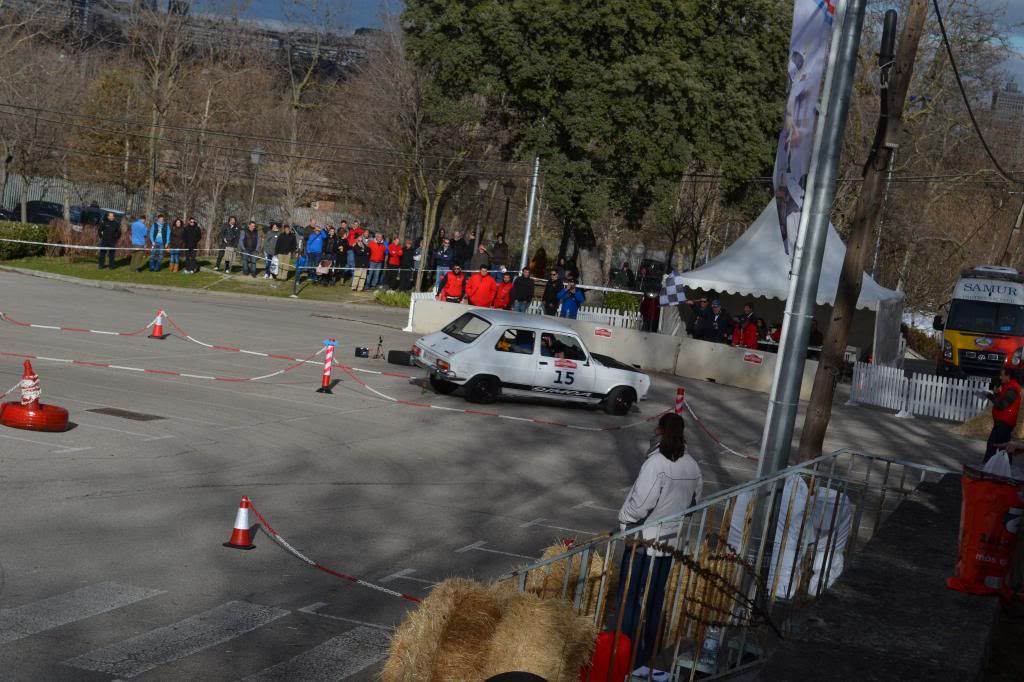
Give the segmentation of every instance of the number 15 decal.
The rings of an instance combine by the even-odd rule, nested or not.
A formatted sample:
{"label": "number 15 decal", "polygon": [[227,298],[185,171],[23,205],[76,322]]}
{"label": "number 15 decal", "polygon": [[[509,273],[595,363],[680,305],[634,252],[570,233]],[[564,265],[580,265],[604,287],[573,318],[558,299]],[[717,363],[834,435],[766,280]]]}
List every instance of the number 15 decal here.
{"label": "number 15 decal", "polygon": [[568,371],[556,370],[556,377],[554,383],[559,384],[570,385],[574,383],[574,372]]}

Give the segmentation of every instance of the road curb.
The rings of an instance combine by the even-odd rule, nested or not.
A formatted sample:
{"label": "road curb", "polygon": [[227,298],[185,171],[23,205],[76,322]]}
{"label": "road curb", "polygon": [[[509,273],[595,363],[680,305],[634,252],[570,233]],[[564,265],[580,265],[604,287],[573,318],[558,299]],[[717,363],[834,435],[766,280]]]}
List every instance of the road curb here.
{"label": "road curb", "polygon": [[[234,292],[225,292],[202,289],[139,283],[126,283],[95,280],[7,265],[0,265],[0,272],[6,272],[101,289],[130,292],[134,290],[176,292],[239,299],[281,302],[285,301],[320,307],[332,306],[346,308],[357,307],[355,309],[375,305],[371,303],[338,302],[310,300],[306,299]],[[403,310],[401,323],[396,323],[393,328],[400,330],[404,328],[405,312]],[[392,326],[373,321],[354,320],[391,328]]]}

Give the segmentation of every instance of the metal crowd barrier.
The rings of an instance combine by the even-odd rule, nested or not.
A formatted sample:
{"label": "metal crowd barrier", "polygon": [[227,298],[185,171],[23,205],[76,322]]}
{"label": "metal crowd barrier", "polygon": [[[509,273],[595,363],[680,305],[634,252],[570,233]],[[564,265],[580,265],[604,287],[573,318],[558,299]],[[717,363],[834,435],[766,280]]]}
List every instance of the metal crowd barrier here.
{"label": "metal crowd barrier", "polygon": [[[649,674],[633,679],[656,679],[653,668],[668,673],[671,680],[715,679],[736,675],[758,666],[775,644],[788,632],[795,616],[838,578],[846,560],[871,538],[887,515],[923,482],[938,480],[950,470],[845,450],[838,451],[717,493],[680,514],[579,543],[564,553],[531,564],[500,578],[519,590],[568,599],[578,614],[593,619],[599,630],[615,633],[613,648],[618,647],[623,632],[633,640],[629,671],[647,665]],[[663,597],[657,600],[659,587],[652,578],[655,570],[634,569],[638,552],[669,554]],[[622,594],[638,589],[639,626],[631,632],[625,623]],[[638,636],[646,626],[656,628],[655,654],[645,660],[637,660]],[[623,682],[614,678],[609,667],[608,682]]]}

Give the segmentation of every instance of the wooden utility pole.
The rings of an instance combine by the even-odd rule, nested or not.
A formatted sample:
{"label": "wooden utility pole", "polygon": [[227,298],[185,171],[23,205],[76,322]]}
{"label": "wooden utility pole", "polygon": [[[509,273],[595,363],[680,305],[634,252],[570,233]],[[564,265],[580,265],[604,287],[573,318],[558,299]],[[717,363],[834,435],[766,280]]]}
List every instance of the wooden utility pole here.
{"label": "wooden utility pole", "polygon": [[836,382],[843,368],[844,355],[870,249],[871,238],[880,218],[887,169],[890,159],[899,147],[898,138],[907,94],[912,77],[913,69],[928,10],[928,0],[910,0],[907,18],[890,73],[891,47],[887,50],[884,35],[880,59],[883,75],[883,87],[888,77],[888,87],[883,89],[878,135],[865,168],[863,185],[850,231],[845,258],[838,285],[831,319],[815,376],[811,397],[801,436],[798,459],[804,461],[819,456],[830,419]]}

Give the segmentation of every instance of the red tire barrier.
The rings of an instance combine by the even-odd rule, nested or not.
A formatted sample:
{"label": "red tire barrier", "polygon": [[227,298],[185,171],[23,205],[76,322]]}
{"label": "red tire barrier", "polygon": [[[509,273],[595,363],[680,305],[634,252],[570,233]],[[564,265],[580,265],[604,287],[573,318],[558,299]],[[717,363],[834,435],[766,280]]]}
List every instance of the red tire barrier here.
{"label": "red tire barrier", "polygon": [[5,402],[0,405],[0,424],[14,428],[37,431],[50,432],[62,432],[68,430],[69,418],[68,410],[58,406],[45,404],[23,405],[17,402]]}

